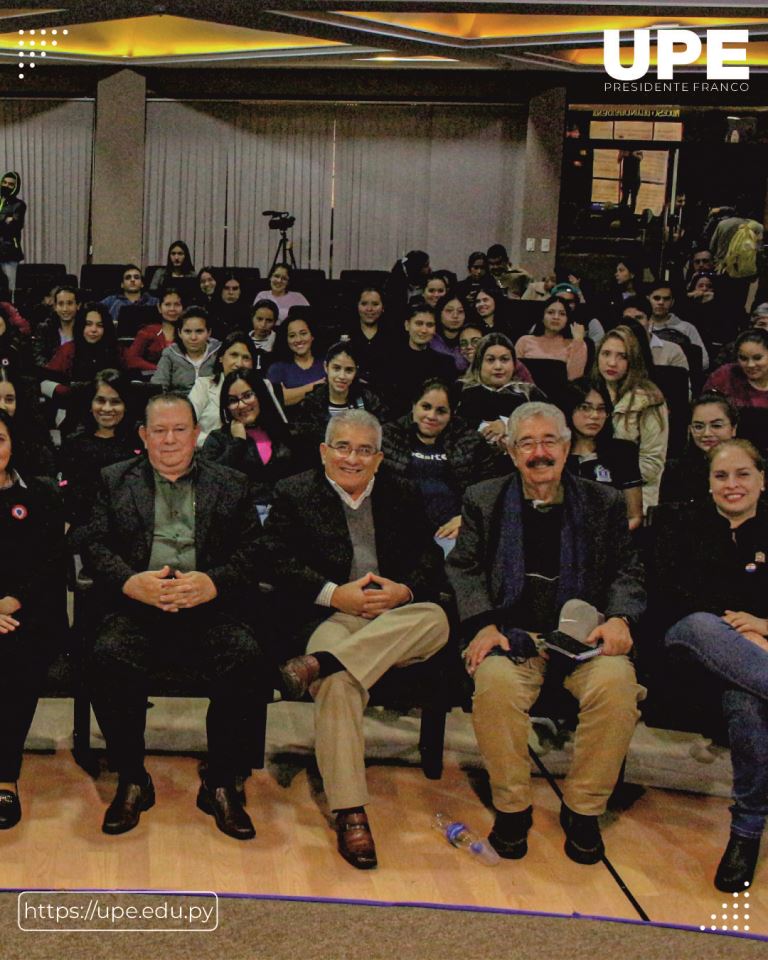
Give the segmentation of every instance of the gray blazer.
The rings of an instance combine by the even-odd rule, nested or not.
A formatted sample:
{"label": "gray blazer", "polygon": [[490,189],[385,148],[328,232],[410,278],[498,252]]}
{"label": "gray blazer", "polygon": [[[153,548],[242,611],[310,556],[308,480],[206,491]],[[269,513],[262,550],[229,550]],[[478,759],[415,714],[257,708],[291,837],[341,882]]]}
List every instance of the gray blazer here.
{"label": "gray blazer", "polygon": [[[570,506],[586,561],[580,575],[583,585],[581,599],[591,603],[607,617],[626,616],[633,625],[645,610],[644,571],[628,530],[625,502],[620,493],[603,485],[564,474],[563,481],[566,501]],[[503,571],[500,550],[503,508],[509,484],[521,485],[520,476],[516,473],[507,477],[485,481],[467,488],[463,503],[461,528],[456,546],[447,559],[447,573],[456,595],[459,614],[465,638],[469,641],[478,630],[489,624],[511,623],[505,614],[510,600],[504,596]],[[518,515],[505,520],[517,527],[522,543],[522,517]]]}

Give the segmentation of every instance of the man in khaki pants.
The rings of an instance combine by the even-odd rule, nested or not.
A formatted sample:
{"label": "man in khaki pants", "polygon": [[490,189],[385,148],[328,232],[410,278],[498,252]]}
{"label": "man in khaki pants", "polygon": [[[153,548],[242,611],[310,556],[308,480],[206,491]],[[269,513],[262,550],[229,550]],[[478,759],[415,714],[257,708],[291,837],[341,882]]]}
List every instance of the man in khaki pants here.
{"label": "man in khaki pants", "polygon": [[[477,484],[465,493],[459,541],[448,559],[448,575],[456,593],[463,634],[470,641],[465,654],[467,669],[475,678],[473,718],[476,735],[489,773],[497,817],[489,840],[500,855],[514,860],[525,856],[532,817],[528,744],[530,721],[528,713],[539,693],[546,673],[554,670],[580,706],[572,766],[564,785],[561,821],[566,834],[565,853],[578,863],[596,863],[605,855],[598,820],[613,789],[639,714],[636,704],[644,695],[628,655],[632,647],[631,629],[646,605],[641,566],[630,540],[624,499],[618,491],[562,473],[570,448],[570,432],[561,411],[548,403],[527,403],[516,409],[509,419],[507,443],[517,471],[510,476]],[[585,638],[588,645],[602,644],[600,655],[579,663],[545,650],[541,639],[558,626],[562,607],[573,600],[583,600],[582,608],[605,617]]]}
{"label": "man in khaki pants", "polygon": [[426,660],[445,645],[449,631],[446,615],[436,603],[444,583],[443,552],[436,546],[416,488],[382,470],[381,428],[375,417],[363,410],[347,410],[331,418],[320,452],[322,467],[278,483],[262,543],[282,607],[279,622],[304,652],[282,666],[285,696],[298,699],[309,690],[316,703],[316,755],[329,805],[335,811],[339,853],[355,868],[368,869],[377,866],[375,846],[364,807],[368,802],[364,760],[363,713],[371,686],[390,668]]}

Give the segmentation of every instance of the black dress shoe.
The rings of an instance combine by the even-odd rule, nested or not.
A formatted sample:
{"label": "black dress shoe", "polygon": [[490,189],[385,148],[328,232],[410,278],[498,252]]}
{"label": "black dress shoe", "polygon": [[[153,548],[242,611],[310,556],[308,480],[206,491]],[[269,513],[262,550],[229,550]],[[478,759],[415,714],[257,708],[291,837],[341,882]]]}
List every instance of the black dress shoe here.
{"label": "black dress shoe", "polygon": [[573,811],[563,803],[561,807],[560,818],[561,825],[566,833],[565,851],[569,858],[578,863],[586,865],[597,864],[604,856],[605,850],[600,831],[597,816],[582,815]]}
{"label": "black dress shoe", "polygon": [[147,776],[147,783],[143,785],[127,782],[120,782],[113,800],[106,812],[102,826],[103,832],[112,835],[122,834],[131,830],[138,825],[141,813],[151,808],[155,802],[155,794],[151,777]]}
{"label": "black dress shoe", "polygon": [[197,798],[197,805],[199,809],[215,818],[218,829],[229,836],[239,840],[247,840],[255,837],[255,831],[249,816],[243,808],[236,790],[232,787],[222,786],[210,787],[204,783],[200,787]]}
{"label": "black dress shoe", "polygon": [[760,839],[747,838],[732,834],[716,872],[714,884],[718,890],[731,893],[742,892],[751,885],[758,858],[760,846]]}
{"label": "black dress shoe", "polygon": [[497,812],[493,828],[488,838],[489,843],[501,857],[508,859],[520,859],[525,856],[528,850],[527,836],[532,824],[532,806],[523,811],[513,813]]}
{"label": "black dress shoe", "polygon": [[10,790],[0,790],[0,829],[9,829],[15,826],[21,820],[21,807],[17,792]]}

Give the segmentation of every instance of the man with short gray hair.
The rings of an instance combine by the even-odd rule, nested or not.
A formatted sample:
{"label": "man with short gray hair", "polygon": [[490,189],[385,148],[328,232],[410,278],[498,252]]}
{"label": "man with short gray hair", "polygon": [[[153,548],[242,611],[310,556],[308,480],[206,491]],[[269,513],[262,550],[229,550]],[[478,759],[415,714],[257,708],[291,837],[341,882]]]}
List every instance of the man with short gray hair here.
{"label": "man with short gray hair", "polygon": [[282,666],[284,694],[295,700],[309,692],[315,700],[316,754],[330,808],[335,812],[339,852],[354,868],[367,869],[377,866],[376,852],[365,806],[368,802],[364,760],[363,713],[371,686],[390,668],[428,659],[445,645],[449,631],[446,615],[437,604],[444,578],[442,551],[435,543],[416,488],[382,469],[381,428],[375,417],[363,410],[347,410],[332,418],[320,449],[321,468],[278,482],[262,543],[282,607],[280,620],[301,653]]}
{"label": "man with short gray hair", "polygon": [[[489,840],[502,857],[518,860],[527,853],[527,834],[532,822],[530,770],[527,748],[530,725],[529,711],[539,695],[545,675],[552,673],[580,703],[572,767],[564,785],[561,821],[566,834],[565,853],[578,863],[597,863],[605,853],[598,822],[616,781],[638,717],[637,703],[644,695],[628,655],[632,647],[632,630],[645,605],[641,566],[629,536],[626,508],[620,492],[564,473],[571,436],[561,410],[547,403],[527,403],[514,410],[508,421],[508,447],[517,471],[511,475],[473,485],[465,494],[460,535],[447,563],[449,578],[455,590],[466,646],[465,663],[475,682],[473,724],[490,777],[496,818]],[[548,650],[544,644],[557,628],[584,642],[583,654],[599,648],[599,654],[579,661]]]}

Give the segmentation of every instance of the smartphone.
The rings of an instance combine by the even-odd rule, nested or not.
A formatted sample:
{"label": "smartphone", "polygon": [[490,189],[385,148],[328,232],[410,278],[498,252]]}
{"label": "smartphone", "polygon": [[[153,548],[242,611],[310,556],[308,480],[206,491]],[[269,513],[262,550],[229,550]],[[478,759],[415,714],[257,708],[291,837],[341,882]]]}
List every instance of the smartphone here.
{"label": "smartphone", "polygon": [[602,647],[602,643],[593,646],[581,642],[556,629],[545,637],[545,644],[546,648],[577,662],[582,662],[590,659],[600,654]]}

